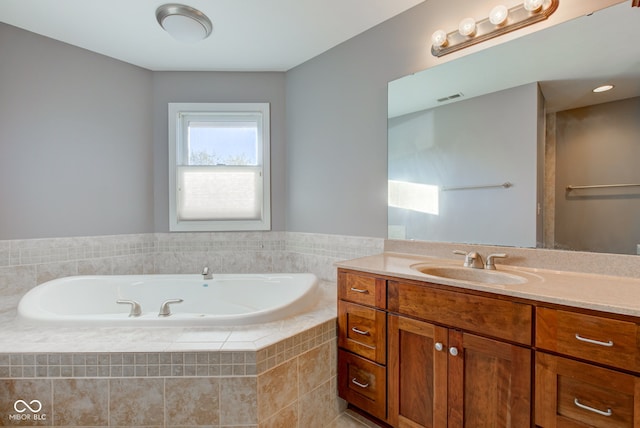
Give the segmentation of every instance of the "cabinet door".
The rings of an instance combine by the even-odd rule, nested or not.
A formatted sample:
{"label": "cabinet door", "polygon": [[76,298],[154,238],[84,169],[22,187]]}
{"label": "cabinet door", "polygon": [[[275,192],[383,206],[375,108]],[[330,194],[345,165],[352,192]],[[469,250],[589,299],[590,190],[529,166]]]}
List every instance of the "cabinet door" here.
{"label": "cabinet door", "polygon": [[457,331],[451,330],[449,334],[449,349],[448,424],[449,428],[476,427],[492,427],[496,428],[507,427],[519,428],[531,426],[531,367],[532,351],[526,348]]}
{"label": "cabinet door", "polygon": [[632,375],[548,354],[536,352],[536,392],[535,421],[537,425],[543,428],[569,427],[628,428],[640,426],[640,379]]}
{"label": "cabinet door", "polygon": [[447,329],[424,322],[389,314],[387,327],[389,348],[388,363],[388,400],[389,422],[393,427],[416,427],[443,428],[447,426]]}

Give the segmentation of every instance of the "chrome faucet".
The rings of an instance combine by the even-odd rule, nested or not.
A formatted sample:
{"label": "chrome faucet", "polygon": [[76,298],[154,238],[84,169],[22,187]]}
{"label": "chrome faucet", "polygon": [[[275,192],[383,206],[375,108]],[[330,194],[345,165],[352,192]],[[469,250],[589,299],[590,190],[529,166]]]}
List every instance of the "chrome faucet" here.
{"label": "chrome faucet", "polygon": [[169,307],[170,304],[179,303],[183,302],[183,299],[171,299],[164,301],[161,305],[158,315],[158,317],[167,317],[171,315],[170,306]]}
{"label": "chrome faucet", "polygon": [[506,253],[495,253],[497,254],[492,254],[488,256],[487,257],[485,265],[485,269],[491,270],[495,270],[496,269],[493,258],[504,258],[508,257]]}
{"label": "chrome faucet", "polygon": [[121,304],[129,304],[131,305],[131,309],[129,315],[129,317],[138,317],[142,315],[142,310],[141,306],[137,301],[131,300],[117,300],[116,303]]}
{"label": "chrome faucet", "polygon": [[481,255],[476,252],[466,252],[458,250],[454,250],[452,253],[465,256],[464,267],[474,268],[479,269],[483,269],[484,267],[483,261]]}
{"label": "chrome faucet", "polygon": [[214,278],[213,277],[213,275],[210,271],[210,270],[208,266],[205,266],[203,269],[202,274],[201,274],[205,280]]}
{"label": "chrome faucet", "polygon": [[506,253],[500,253],[490,254],[487,258],[486,262],[483,266],[482,256],[476,252],[466,252],[458,250],[454,250],[453,254],[464,255],[465,257],[464,267],[468,267],[472,268],[494,270],[496,269],[494,261],[495,258],[504,258],[508,257]]}

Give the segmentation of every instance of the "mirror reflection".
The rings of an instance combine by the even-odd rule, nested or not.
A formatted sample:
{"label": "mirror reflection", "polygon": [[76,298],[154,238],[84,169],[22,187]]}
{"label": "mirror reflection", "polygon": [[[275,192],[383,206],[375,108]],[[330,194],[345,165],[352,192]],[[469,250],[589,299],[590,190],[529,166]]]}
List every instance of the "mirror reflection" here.
{"label": "mirror reflection", "polygon": [[[640,157],[640,131],[637,119],[640,115],[640,45],[635,43],[634,29],[640,24],[640,11],[625,2],[620,4],[397,80],[389,83],[388,126],[389,238],[529,247],[539,247],[628,254],[637,254],[640,243],[640,171],[635,165]],[[593,89],[605,83],[615,85],[610,91],[594,93]]]}

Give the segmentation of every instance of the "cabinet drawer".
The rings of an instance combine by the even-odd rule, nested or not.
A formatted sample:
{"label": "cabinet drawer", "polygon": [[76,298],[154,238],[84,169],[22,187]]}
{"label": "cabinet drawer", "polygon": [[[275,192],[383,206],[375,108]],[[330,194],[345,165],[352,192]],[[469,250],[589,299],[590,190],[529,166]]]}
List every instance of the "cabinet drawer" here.
{"label": "cabinet drawer", "polygon": [[638,364],[638,327],[635,323],[565,311],[539,307],[536,311],[536,347],[566,355],[638,372],[640,368]]}
{"label": "cabinet drawer", "polygon": [[364,305],[378,307],[383,309],[386,308],[386,280],[362,274],[357,274],[340,270],[338,272],[338,295],[340,299],[346,300]]}
{"label": "cabinet drawer", "polygon": [[627,427],[632,428],[640,425],[640,417],[634,409],[634,402],[638,402],[640,391],[640,379],[632,375],[548,354],[536,352],[536,389],[535,422],[537,426],[545,427],[550,426],[581,426],[614,428]]}
{"label": "cabinet drawer", "polygon": [[386,367],[372,362],[343,350],[339,348],[338,355],[338,388],[339,396],[359,408],[382,420],[386,418]]}
{"label": "cabinet drawer", "polygon": [[373,360],[381,364],[385,364],[386,360],[386,313],[376,309],[344,301],[339,301],[338,306],[339,346],[368,359]]}
{"label": "cabinet drawer", "polygon": [[456,292],[432,288],[428,286],[392,281],[388,281],[388,310],[441,324],[503,339],[530,346],[532,342],[532,330],[533,310],[531,305]]}

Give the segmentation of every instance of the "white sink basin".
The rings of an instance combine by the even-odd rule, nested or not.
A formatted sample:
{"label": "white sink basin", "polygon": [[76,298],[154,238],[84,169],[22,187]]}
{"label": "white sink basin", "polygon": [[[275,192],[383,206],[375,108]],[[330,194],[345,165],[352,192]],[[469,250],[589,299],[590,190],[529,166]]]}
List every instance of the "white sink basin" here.
{"label": "white sink basin", "polygon": [[489,270],[452,266],[437,266],[425,264],[419,264],[411,266],[413,269],[424,274],[437,277],[455,280],[488,284],[507,285],[522,284],[528,282],[527,278],[517,275],[494,270]]}

